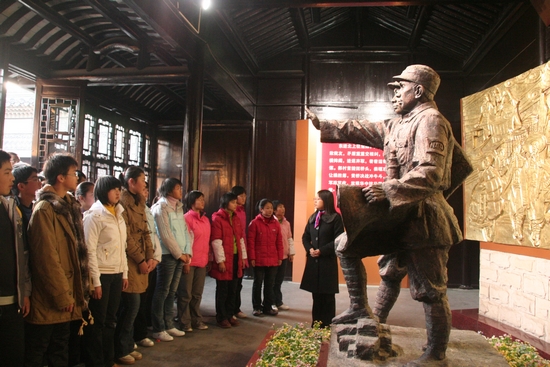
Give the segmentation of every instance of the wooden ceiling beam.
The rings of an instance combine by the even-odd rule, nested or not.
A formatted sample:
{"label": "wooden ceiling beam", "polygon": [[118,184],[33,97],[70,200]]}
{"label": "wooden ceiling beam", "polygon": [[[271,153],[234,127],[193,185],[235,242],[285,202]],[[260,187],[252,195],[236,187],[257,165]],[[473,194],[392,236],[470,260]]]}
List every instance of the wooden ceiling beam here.
{"label": "wooden ceiling beam", "polygon": [[126,0],[125,3],[129,6],[157,33],[176,50],[185,54],[188,59],[197,62],[197,52],[202,52],[204,57],[205,69],[205,74],[223,90],[224,90],[233,102],[244,112],[251,116],[254,115],[253,103],[254,99],[227,69],[222,65],[209,48],[208,44],[198,37],[191,28],[185,21],[179,11],[173,4],[168,1],[132,0]]}
{"label": "wooden ceiling beam", "polygon": [[305,18],[304,11],[302,8],[290,8],[289,10],[292,22],[296,32],[301,48],[307,49],[309,45],[309,36]]}
{"label": "wooden ceiling beam", "polygon": [[409,39],[409,43],[408,45],[411,50],[413,50],[419,45],[421,37],[425,30],[429,20],[432,12],[433,6],[422,6],[419,14],[416,20],[413,30]]}
{"label": "wooden ceiling beam", "polygon": [[527,9],[527,5],[522,2],[509,4],[502,12],[499,18],[494,21],[493,27],[486,32],[480,42],[472,49],[468,58],[463,62],[463,66],[462,68],[467,76],[482,60],[504,36],[508,31],[518,20],[524,13]]}
{"label": "wooden ceiling beam", "polygon": [[[325,1],[313,0],[211,0],[212,3],[210,9],[231,9],[274,8],[291,8],[334,7],[357,7],[402,6],[437,5],[464,3],[478,4],[485,2],[490,3],[494,1],[490,0],[401,0],[397,1],[383,0],[358,0],[354,1],[346,0],[329,0]],[[503,0],[503,2],[514,2],[514,0]]]}
{"label": "wooden ceiling beam", "polygon": [[96,43],[92,37],[87,33],[70,21],[62,16],[57,12],[40,0],[19,0],[19,2],[31,10],[59,28],[77,39],[87,46],[93,47]]}

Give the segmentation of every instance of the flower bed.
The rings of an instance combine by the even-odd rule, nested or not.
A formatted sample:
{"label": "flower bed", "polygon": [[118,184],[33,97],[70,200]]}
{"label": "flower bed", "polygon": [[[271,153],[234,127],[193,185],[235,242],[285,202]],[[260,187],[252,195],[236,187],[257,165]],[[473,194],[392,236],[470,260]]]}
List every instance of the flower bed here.
{"label": "flower bed", "polygon": [[529,344],[513,338],[509,335],[502,335],[504,336],[496,337],[486,338],[491,345],[500,353],[503,355],[511,367],[550,367],[550,361],[542,358],[534,347]]}
{"label": "flower bed", "polygon": [[282,327],[278,328],[267,343],[265,348],[260,352],[260,356],[253,366],[258,367],[312,367],[316,366],[318,362],[321,345],[323,341],[328,341],[330,337],[330,328],[321,328],[316,324],[311,328],[302,324],[298,324],[291,326],[285,323]]}

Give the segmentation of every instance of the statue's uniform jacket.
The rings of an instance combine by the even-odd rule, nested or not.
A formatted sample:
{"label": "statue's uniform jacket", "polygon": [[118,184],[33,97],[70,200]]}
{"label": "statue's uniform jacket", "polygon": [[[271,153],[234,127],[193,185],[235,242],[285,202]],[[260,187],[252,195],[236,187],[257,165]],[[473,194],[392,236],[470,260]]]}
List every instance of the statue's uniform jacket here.
{"label": "statue's uniform jacket", "polygon": [[390,204],[390,210],[402,209],[411,210],[411,215],[405,223],[405,234],[402,238],[409,248],[449,246],[462,241],[462,234],[452,208],[444,198],[442,191],[450,187],[452,156],[454,140],[450,124],[438,110],[435,102],[427,102],[417,106],[409,113],[389,120],[374,122],[363,120],[332,121],[320,120],[321,141],[329,143],[344,142],[359,144],[382,149],[387,164],[389,159],[397,160],[399,167],[396,172],[387,169],[388,177],[381,185]]}

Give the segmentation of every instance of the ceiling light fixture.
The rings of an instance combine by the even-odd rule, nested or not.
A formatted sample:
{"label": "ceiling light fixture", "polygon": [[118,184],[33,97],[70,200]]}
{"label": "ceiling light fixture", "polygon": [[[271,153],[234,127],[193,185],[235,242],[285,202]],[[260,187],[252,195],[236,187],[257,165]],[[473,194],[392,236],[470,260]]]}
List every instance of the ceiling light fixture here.
{"label": "ceiling light fixture", "polygon": [[202,9],[204,10],[208,10],[208,8],[209,8],[211,4],[211,0],[202,0]]}

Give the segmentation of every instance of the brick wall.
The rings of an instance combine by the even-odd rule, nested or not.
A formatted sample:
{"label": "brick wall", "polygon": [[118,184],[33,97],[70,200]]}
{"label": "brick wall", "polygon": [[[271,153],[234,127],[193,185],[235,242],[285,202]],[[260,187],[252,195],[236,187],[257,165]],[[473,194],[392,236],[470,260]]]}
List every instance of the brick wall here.
{"label": "brick wall", "polygon": [[550,260],[546,259],[484,249],[480,251],[480,275],[479,314],[493,319],[521,330],[546,342],[550,342]]}

